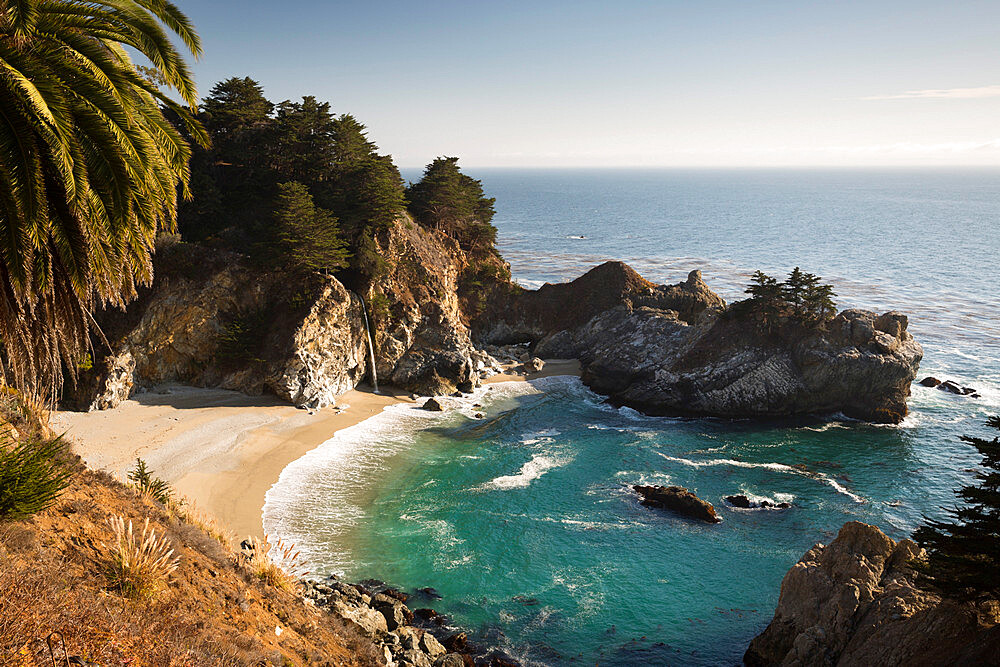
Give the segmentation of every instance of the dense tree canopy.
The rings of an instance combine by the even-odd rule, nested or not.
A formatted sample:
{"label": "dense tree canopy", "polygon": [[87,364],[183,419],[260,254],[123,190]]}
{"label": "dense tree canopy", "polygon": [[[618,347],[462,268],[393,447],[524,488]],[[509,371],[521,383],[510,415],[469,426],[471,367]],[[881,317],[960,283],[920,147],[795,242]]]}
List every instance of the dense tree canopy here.
{"label": "dense tree canopy", "polygon": [[278,248],[277,261],[292,270],[302,272],[316,271],[331,273],[347,266],[349,255],[340,234],[336,219],[330,212],[315,205],[312,197],[301,183],[290,182],[278,185],[277,207],[274,214]]}
{"label": "dense tree canopy", "polygon": [[481,183],[460,171],[457,157],[439,157],[426,167],[422,179],[408,188],[407,195],[412,213],[421,224],[444,231],[458,240],[462,247],[475,252],[492,249],[496,236],[496,230],[491,223],[494,215],[495,198],[487,198],[484,194]]}
{"label": "dense tree canopy", "polygon": [[[188,19],[167,0],[21,0],[0,3],[0,200],[0,352],[5,380],[27,390],[51,394],[59,384],[64,366],[72,371],[87,351],[89,312],[96,302],[122,304],[134,296],[136,286],[151,279],[150,255],[157,231],[174,227],[177,213],[177,186],[186,193],[190,148],[181,133],[164,116],[165,107],[191,138],[204,138],[188,109],[159,90],[157,80],[193,108],[198,94],[183,58],[168,36],[168,30],[178,36],[192,54],[200,54],[200,41]],[[140,72],[130,59],[125,46],[146,57],[153,66]]]}
{"label": "dense tree canopy", "polygon": [[806,324],[814,325],[826,321],[836,313],[835,294],[831,285],[821,283],[819,276],[801,271],[799,267],[795,267],[786,280],[781,282],[775,278],[757,270],[751,277],[751,281],[745,291],[751,297],[742,303],[769,328],[781,321],[791,319]]}
{"label": "dense tree canopy", "polygon": [[[914,539],[926,550],[927,558],[922,569],[936,587],[954,597],[972,599],[983,596],[1000,600],[1000,438],[989,439],[977,437],[963,436],[964,441],[974,446],[982,457],[981,469],[975,472],[976,483],[964,486],[956,493],[964,502],[963,506],[949,511],[952,521],[927,520],[914,534]],[[986,424],[995,429],[1000,429],[1000,417],[991,417]]]}
{"label": "dense tree canopy", "polygon": [[[368,278],[379,273],[382,265],[374,240],[406,207],[402,177],[389,156],[379,154],[377,146],[367,139],[365,127],[350,115],[334,116],[329,104],[307,95],[297,102],[287,100],[275,105],[264,97],[260,84],[249,78],[231,78],[216,85],[202,106],[202,117],[212,136],[213,147],[194,156],[191,181],[197,197],[181,211],[181,232],[187,240],[220,243],[264,261],[289,248],[287,235],[281,243],[273,237],[272,220],[276,210],[287,206],[292,187],[297,200],[304,202],[306,197],[317,212],[309,235],[311,245],[319,241],[316,230],[322,227],[329,233],[323,244],[346,244],[340,249],[352,268]],[[343,268],[342,260],[324,267],[328,269]]]}

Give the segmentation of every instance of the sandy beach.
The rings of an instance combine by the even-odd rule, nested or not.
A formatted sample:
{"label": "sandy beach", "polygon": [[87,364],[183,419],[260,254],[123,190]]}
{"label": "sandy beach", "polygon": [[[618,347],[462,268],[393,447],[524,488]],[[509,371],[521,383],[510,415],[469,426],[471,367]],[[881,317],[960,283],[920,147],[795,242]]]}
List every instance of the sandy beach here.
{"label": "sandy beach", "polygon": [[[250,396],[232,391],[173,385],[164,385],[136,395],[115,409],[88,413],[63,411],[52,414],[51,425],[58,432],[65,433],[89,468],[105,470],[123,480],[138,456],[146,461],[150,469],[201,510],[213,516],[237,536],[262,535],[261,514],[266,492],[277,480],[285,466],[332,437],[336,431],[353,426],[398,402],[413,402],[408,393],[383,388],[379,395],[363,385],[339,397],[337,405],[314,411],[301,410],[270,396]],[[571,360],[549,360],[540,372],[524,375],[510,368],[484,382],[527,381],[555,375],[580,375],[579,361]]]}

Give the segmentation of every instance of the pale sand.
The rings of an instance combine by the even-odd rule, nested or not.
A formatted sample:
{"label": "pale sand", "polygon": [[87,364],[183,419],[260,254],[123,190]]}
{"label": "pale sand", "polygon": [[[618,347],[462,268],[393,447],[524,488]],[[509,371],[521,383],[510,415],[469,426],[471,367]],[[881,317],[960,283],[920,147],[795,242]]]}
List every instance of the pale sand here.
{"label": "pale sand", "polygon": [[[135,396],[112,410],[89,412],[55,412],[50,422],[55,431],[65,433],[89,468],[106,470],[124,481],[139,456],[156,475],[171,484],[178,493],[215,518],[239,539],[249,535],[262,536],[261,512],[266,493],[287,465],[332,437],[336,431],[347,428],[381,412],[388,405],[412,401],[407,394],[392,389],[378,394],[363,386],[338,397],[338,408],[329,407],[309,413],[268,396],[253,397],[233,391],[167,385]],[[580,375],[580,363],[574,360],[549,360],[540,373],[520,374],[510,368],[484,382],[523,381],[557,375]]]}

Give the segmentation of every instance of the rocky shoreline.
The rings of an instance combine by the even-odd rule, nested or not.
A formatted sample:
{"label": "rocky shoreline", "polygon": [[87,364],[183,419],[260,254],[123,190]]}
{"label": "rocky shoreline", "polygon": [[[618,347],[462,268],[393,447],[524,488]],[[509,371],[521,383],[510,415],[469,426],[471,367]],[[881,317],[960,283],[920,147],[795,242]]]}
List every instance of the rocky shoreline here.
{"label": "rocky shoreline", "polygon": [[410,608],[406,603],[411,599],[419,599],[429,604],[441,598],[433,588],[418,589],[408,594],[377,580],[369,580],[356,584],[347,583],[335,574],[320,580],[302,580],[302,596],[304,601],[333,614],[374,643],[386,667],[462,667],[466,666],[495,667],[516,667],[521,663],[499,649],[487,647],[469,639],[468,633],[451,625],[448,618],[429,607]]}

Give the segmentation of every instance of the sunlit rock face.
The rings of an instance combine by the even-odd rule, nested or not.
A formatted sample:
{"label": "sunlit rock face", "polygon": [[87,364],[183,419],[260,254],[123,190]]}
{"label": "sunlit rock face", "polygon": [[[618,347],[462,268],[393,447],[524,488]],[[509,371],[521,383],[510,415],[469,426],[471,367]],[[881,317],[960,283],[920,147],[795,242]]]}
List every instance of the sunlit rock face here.
{"label": "sunlit rock face", "polygon": [[752,641],[743,661],[754,667],[768,665],[995,665],[1000,652],[1000,628],[996,604],[983,608],[947,601],[916,586],[909,563],[920,551],[910,539],[895,542],[873,526],[857,522],[845,523],[833,543],[813,546],[785,576],[775,616],[766,629]]}

